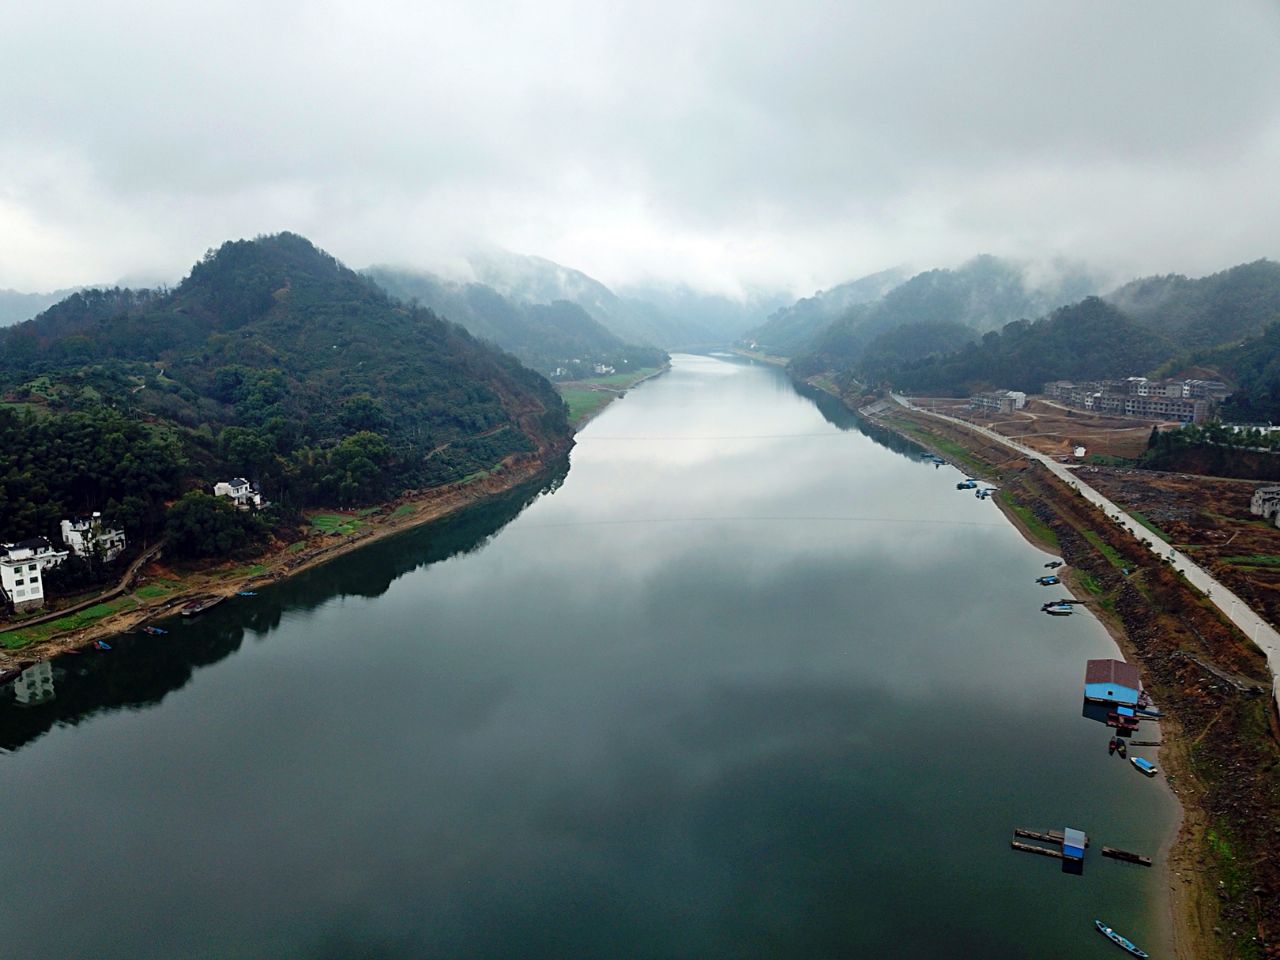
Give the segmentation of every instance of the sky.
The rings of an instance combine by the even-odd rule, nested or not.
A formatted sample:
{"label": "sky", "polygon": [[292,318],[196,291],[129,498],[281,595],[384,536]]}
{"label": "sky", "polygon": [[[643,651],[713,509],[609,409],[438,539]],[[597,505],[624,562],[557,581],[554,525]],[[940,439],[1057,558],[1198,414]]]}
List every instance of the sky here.
{"label": "sky", "polygon": [[0,4],[0,288],[40,291],[86,283],[177,281],[206,250],[226,240],[292,229],[354,267],[385,263],[440,269],[485,244],[552,258],[616,286],[655,281],[730,293],[778,287],[802,295],[891,265],[949,266],[981,252],[1041,261],[1070,257],[1125,279],[1150,272],[1201,274],[1260,257],[1280,258],[1280,2],[1177,0],[842,0],[695,0],[490,2],[282,0],[170,4],[124,0],[7,0]]}

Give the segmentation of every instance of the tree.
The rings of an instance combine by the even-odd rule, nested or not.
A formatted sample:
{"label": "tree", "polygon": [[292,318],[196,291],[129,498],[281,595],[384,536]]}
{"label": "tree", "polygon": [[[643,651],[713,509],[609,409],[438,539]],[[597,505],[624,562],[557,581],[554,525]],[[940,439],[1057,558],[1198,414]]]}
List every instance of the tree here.
{"label": "tree", "polygon": [[1147,444],[1147,449],[1154,449],[1159,442],[1160,431],[1157,425],[1153,425]]}
{"label": "tree", "polygon": [[186,494],[169,508],[165,529],[169,548],[176,556],[189,558],[212,557],[225,557],[262,540],[265,530],[260,520],[250,512],[238,510],[227,499],[197,492]]}

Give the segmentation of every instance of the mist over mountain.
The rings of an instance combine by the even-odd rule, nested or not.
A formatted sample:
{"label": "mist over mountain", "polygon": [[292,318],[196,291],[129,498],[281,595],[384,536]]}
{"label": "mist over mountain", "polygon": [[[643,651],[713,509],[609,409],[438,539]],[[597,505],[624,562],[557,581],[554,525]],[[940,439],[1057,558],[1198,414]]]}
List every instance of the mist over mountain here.
{"label": "mist over mountain", "polygon": [[1055,269],[1033,271],[1029,264],[982,254],[953,269],[939,269],[922,272],[892,289],[880,299],[853,307],[818,334],[795,360],[801,369],[846,369],[856,366],[864,350],[880,334],[911,323],[959,324],[980,334],[999,329],[1011,321],[1039,317],[1056,307],[1069,304],[1097,291],[1100,280],[1082,267],[1062,264]]}
{"label": "mist over mountain", "polygon": [[844,283],[777,309],[763,323],[749,330],[742,338],[744,343],[767,354],[778,356],[792,356],[802,351],[828,326],[845,315],[852,307],[879,299],[908,278],[909,274],[907,267],[894,267]]}
{"label": "mist over mountain", "polygon": [[1267,325],[1280,320],[1280,264],[1268,259],[1261,259],[1196,279],[1174,274],[1141,278],[1130,282],[1106,295],[1105,299],[1132,317],[1149,323],[1185,347],[1194,349],[1222,344],[1259,334]]}
{"label": "mist over mountain", "polygon": [[655,281],[621,287],[618,292],[629,302],[650,304],[667,317],[689,324],[691,328],[706,332],[708,344],[723,345],[738,339],[753,326],[758,324],[762,316],[767,316],[791,303],[793,297],[780,290],[752,290],[737,298],[696,289],[685,284],[664,285]]}
{"label": "mist over mountain", "polygon": [[608,365],[620,370],[660,365],[668,358],[662,349],[625,343],[577,304],[564,299],[540,303],[512,299],[484,283],[452,281],[431,273],[377,266],[362,272],[390,294],[403,302],[419,304],[460,325],[477,337],[490,341],[514,354],[526,365],[552,379],[573,379],[590,375],[596,365]]}
{"label": "mist over mountain", "polygon": [[14,290],[0,290],[0,326],[7,326],[33,318],[42,311],[75,292],[75,287],[48,293],[25,293]]}
{"label": "mist over mountain", "polygon": [[724,342],[713,326],[687,315],[671,315],[652,302],[632,297],[622,297],[599,281],[580,271],[538,256],[524,255],[500,249],[491,249],[470,254],[466,258],[474,280],[517,302],[546,304],[565,300],[577,305],[623,341],[669,349],[696,344]]}

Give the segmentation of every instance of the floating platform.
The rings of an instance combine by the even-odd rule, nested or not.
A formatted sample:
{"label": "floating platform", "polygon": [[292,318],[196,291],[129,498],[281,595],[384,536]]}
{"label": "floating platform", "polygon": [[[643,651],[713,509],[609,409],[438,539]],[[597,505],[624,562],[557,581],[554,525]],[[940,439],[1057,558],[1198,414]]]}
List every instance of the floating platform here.
{"label": "floating platform", "polygon": [[1115,859],[1130,862],[1149,867],[1153,865],[1150,857],[1144,856],[1133,852],[1107,846],[1103,846],[1101,850],[1103,856],[1109,857]]}
{"label": "floating platform", "polygon": [[1067,859],[1061,850],[1021,842],[1015,839],[1010,841],[1011,849],[1027,852],[1034,853],[1062,860]]}
{"label": "floating platform", "polygon": [[[1015,837],[1039,840],[1043,842],[1052,843],[1060,845],[1064,842],[1064,834],[1060,831],[1051,830],[1042,832],[1018,827],[1013,830]],[[1088,847],[1090,842],[1086,836],[1083,846]]]}

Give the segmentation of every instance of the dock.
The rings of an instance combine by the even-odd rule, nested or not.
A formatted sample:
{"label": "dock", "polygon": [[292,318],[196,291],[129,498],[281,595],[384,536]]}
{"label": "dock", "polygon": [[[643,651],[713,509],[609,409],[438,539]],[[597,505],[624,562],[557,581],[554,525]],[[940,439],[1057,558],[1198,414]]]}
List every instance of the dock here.
{"label": "dock", "polygon": [[[1043,832],[1035,831],[1025,828],[1016,827],[1013,832],[1015,836],[1060,845],[1064,842],[1064,836],[1063,832],[1051,830]],[[1090,846],[1087,837],[1085,841],[1085,847]]]}
{"label": "dock", "polygon": [[1163,741],[1140,741],[1134,740],[1129,742],[1129,746],[1135,746],[1158,747],[1163,746]]}
{"label": "dock", "polygon": [[1101,851],[1104,856],[1149,867],[1153,865],[1150,857],[1144,856],[1133,852],[1107,846],[1103,846]]}
{"label": "dock", "polygon": [[1066,859],[1061,850],[1021,842],[1015,839],[1010,841],[1012,849],[1027,852],[1034,853],[1059,859]]}

